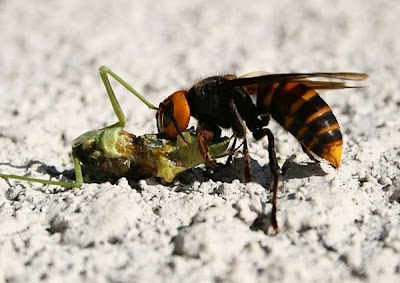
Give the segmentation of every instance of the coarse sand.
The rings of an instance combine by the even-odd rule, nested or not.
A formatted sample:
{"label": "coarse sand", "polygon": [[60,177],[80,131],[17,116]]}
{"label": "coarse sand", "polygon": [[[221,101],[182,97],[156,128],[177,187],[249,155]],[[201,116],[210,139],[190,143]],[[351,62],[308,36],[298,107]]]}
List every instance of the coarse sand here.
{"label": "coarse sand", "polygon": [[[191,86],[199,78],[230,72],[241,74],[258,70],[278,73],[297,72],[367,72],[371,77],[363,83],[367,88],[331,91],[321,94],[333,110],[341,126],[344,143],[341,168],[336,170],[323,162],[318,164],[310,160],[293,137],[272,121],[270,127],[275,135],[278,161],[286,170],[280,177],[278,200],[278,220],[281,230],[276,236],[268,226],[255,225],[263,214],[269,215],[271,208],[270,179],[267,138],[257,142],[249,138],[253,181],[247,184],[243,183],[243,157],[238,154],[233,165],[211,175],[202,167],[187,171],[170,185],[153,177],[137,182],[123,178],[116,183],[88,182],[80,190],[0,179],[0,282],[400,282],[400,114],[400,43],[398,29],[400,25],[400,2],[396,0],[382,1],[295,1],[283,0],[261,1],[107,1],[99,0],[21,1],[2,0],[0,4],[0,172],[48,179],[56,172],[71,172],[73,165],[70,159],[71,141],[81,133],[115,123],[116,119],[98,74],[101,64],[110,67],[156,105],[175,90]],[[127,130],[137,135],[156,132],[155,113],[120,86],[113,85],[128,122]]]}

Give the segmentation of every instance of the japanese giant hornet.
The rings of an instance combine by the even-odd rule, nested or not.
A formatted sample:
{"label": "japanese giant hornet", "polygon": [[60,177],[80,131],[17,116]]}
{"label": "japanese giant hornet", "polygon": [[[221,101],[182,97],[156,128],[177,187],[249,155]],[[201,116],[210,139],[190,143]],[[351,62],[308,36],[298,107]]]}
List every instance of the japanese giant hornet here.
{"label": "japanese giant hornet", "polygon": [[[304,152],[314,161],[318,157],[324,159],[335,168],[340,167],[343,140],[338,122],[329,106],[319,95],[317,90],[326,90],[352,88],[343,82],[337,81],[313,81],[307,79],[316,77],[346,80],[363,80],[368,78],[368,74],[343,72],[339,73],[305,73],[269,74],[262,72],[253,72],[240,77],[233,75],[217,76],[209,77],[194,84],[190,89],[177,91],[160,103],[156,117],[159,132],[170,138],[182,137],[182,132],[186,130],[191,116],[196,117],[199,123],[197,133],[200,145],[204,144],[204,140],[211,140],[220,136],[221,128],[231,128],[236,138],[243,139],[243,151],[245,163],[245,175],[246,181],[250,181],[250,159],[246,137],[246,126],[257,141],[267,135],[270,167],[273,178],[273,191],[271,221],[273,227],[277,231],[276,208],[279,173],[280,169],[276,158],[273,134],[267,127],[271,115],[285,130],[290,132],[300,143]],[[200,146],[209,166],[217,166],[209,157],[205,147]],[[252,100],[252,96],[256,96],[256,104]]]}

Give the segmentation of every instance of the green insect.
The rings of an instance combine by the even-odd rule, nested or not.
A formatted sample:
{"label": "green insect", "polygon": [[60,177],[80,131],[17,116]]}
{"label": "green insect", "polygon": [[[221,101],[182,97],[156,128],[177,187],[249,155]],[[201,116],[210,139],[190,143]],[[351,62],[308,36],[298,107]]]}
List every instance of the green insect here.
{"label": "green insect", "polygon": [[98,70],[103,81],[113,109],[118,119],[117,123],[104,128],[87,132],[75,139],[72,146],[72,156],[76,178],[75,182],[69,182],[46,180],[11,174],[0,174],[1,179],[14,179],[50,185],[56,185],[71,188],[80,188],[83,183],[83,178],[81,164],[93,171],[99,172],[112,178],[129,177],[136,178],[159,177],[170,183],[179,173],[202,164],[206,164],[211,160],[230,155],[236,150],[232,148],[231,137],[225,137],[206,143],[206,148],[198,142],[198,135],[194,129],[189,129],[173,140],[167,140],[156,134],[149,134],[141,136],[136,136],[123,130],[126,123],[125,116],[114,93],[108,76],[112,77],[136,96],[151,109],[158,109],[122,79],[108,68],[103,66]]}

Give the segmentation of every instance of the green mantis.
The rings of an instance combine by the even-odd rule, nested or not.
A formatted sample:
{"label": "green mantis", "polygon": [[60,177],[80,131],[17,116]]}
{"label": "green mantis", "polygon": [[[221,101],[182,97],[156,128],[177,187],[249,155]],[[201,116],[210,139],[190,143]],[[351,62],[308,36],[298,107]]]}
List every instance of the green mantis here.
{"label": "green mantis", "polygon": [[[107,67],[101,66],[99,71],[111,104],[118,121],[114,124],[100,129],[87,132],[75,139],[72,146],[72,156],[76,178],[75,182],[66,182],[40,179],[11,174],[0,174],[0,178],[13,179],[50,185],[56,185],[71,188],[80,188],[83,184],[83,178],[81,164],[93,170],[112,177],[124,177],[145,178],[153,176],[159,177],[170,183],[179,173],[207,162],[201,151],[195,129],[189,129],[173,140],[168,140],[154,134],[136,136],[123,130],[126,124],[125,116],[115,95],[108,76],[110,76],[132,93],[151,109],[159,109],[149,102],[125,81]],[[216,141],[206,143],[210,159],[215,159],[232,154],[231,145],[232,138],[224,137]]]}

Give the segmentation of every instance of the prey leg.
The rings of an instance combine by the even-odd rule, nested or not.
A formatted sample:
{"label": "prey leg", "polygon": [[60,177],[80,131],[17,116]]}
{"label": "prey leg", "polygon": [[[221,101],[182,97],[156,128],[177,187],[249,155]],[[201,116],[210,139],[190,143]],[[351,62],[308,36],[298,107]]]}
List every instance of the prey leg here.
{"label": "prey leg", "polygon": [[121,108],[113,90],[110,82],[108,76],[109,75],[115,79],[119,83],[137,97],[145,104],[151,109],[155,110],[159,109],[149,102],[141,95],[120,77],[116,74],[110,69],[107,67],[103,66],[99,68],[100,76],[103,82],[114,111],[118,119],[117,125],[123,127],[125,126],[126,122],[125,116]]}
{"label": "prey leg", "polygon": [[14,179],[19,180],[31,182],[44,184],[47,185],[55,185],[64,187],[69,188],[79,188],[82,186],[83,182],[82,170],[81,169],[80,161],[77,156],[72,156],[73,159],[76,178],[75,182],[70,182],[56,181],[40,179],[23,176],[16,175],[12,174],[0,174],[0,177],[6,179],[6,180],[10,179]]}

